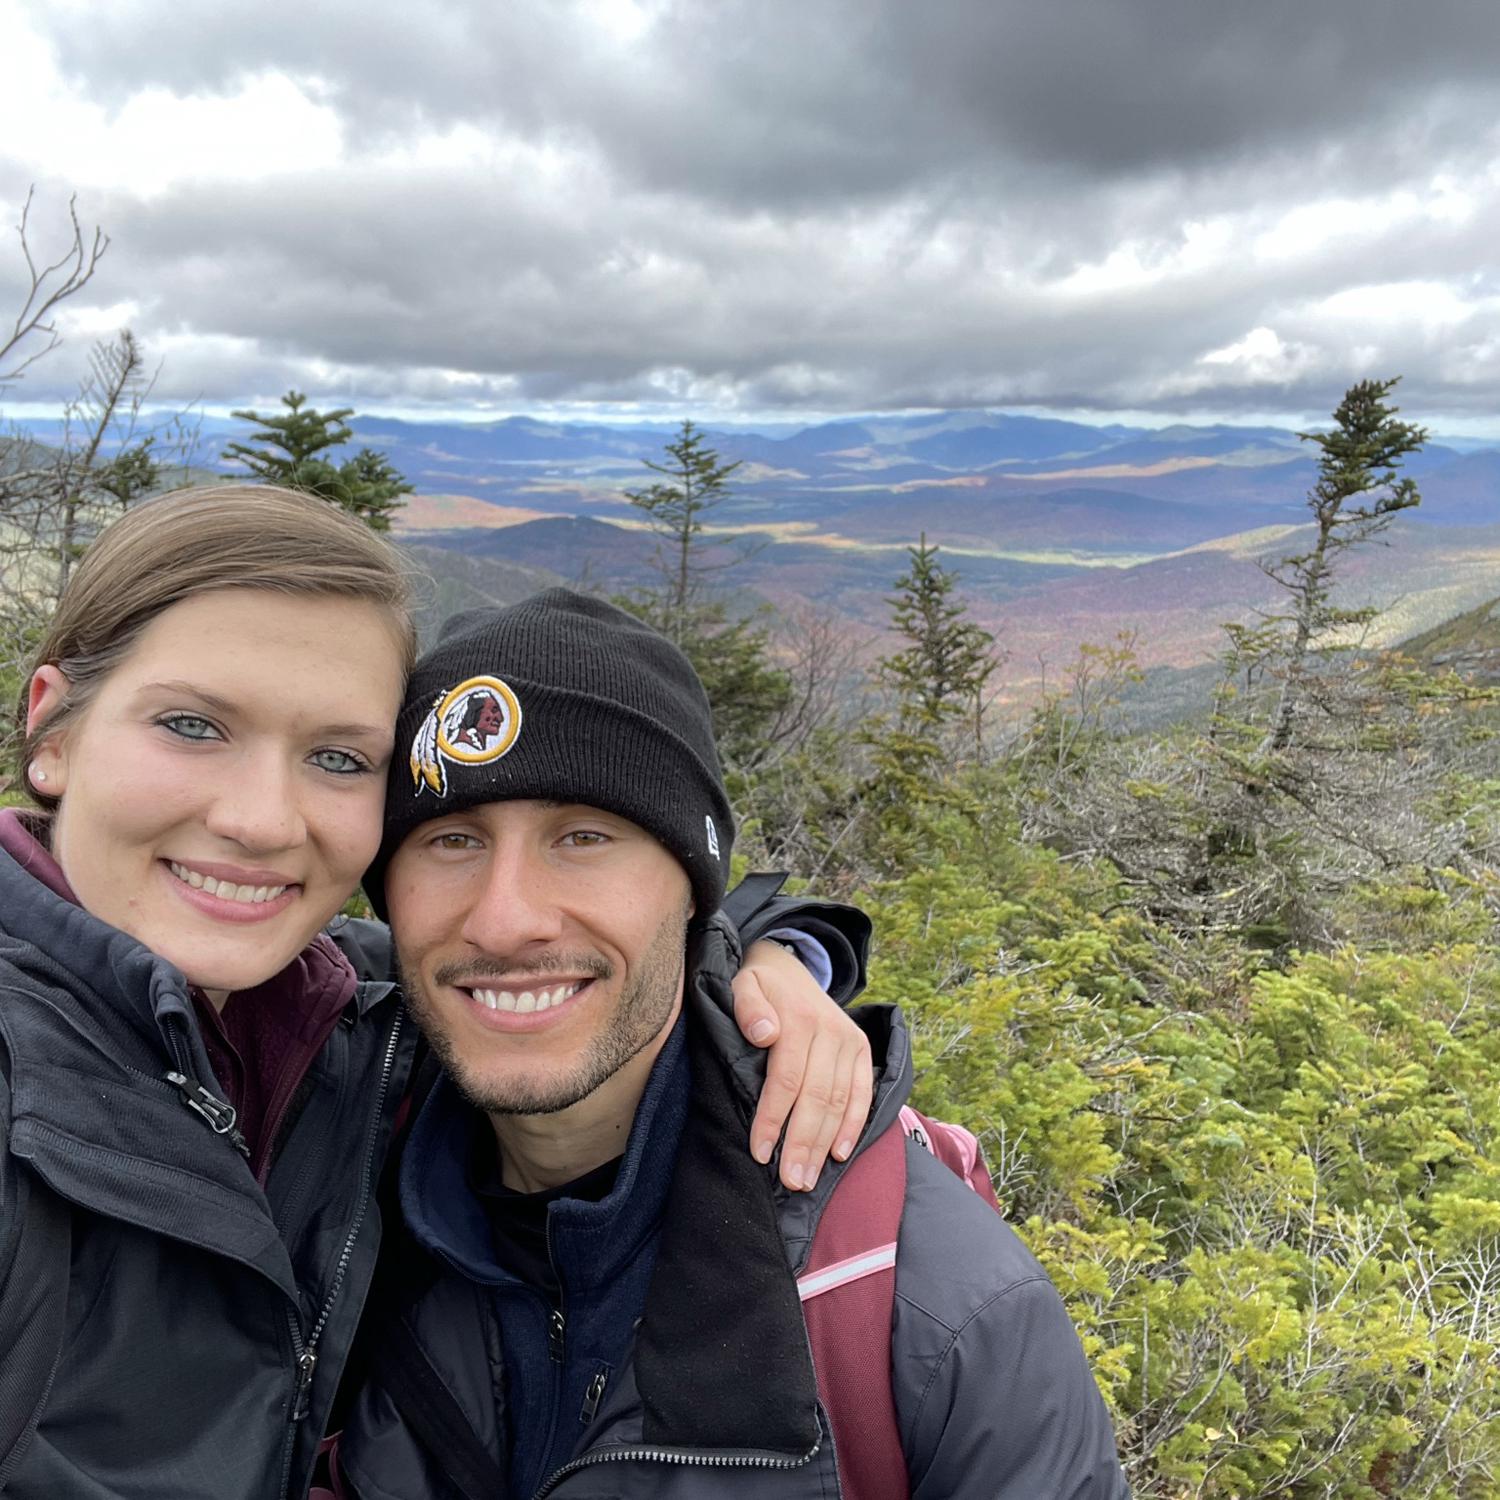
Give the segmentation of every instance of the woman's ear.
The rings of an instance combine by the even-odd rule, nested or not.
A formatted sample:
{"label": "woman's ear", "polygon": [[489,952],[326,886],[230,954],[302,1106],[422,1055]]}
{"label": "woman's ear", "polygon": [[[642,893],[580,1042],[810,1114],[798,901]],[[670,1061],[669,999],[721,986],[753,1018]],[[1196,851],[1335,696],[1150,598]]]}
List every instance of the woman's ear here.
{"label": "woman's ear", "polygon": [[58,666],[51,664],[45,664],[37,669],[29,682],[26,731],[29,736],[48,718],[60,708],[71,686],[69,680]]}
{"label": "woman's ear", "polygon": [[[28,685],[27,706],[27,734],[32,734],[59,710],[64,703],[71,685],[65,674],[56,665],[48,664],[37,669]],[[61,796],[66,778],[66,767],[59,736],[50,736],[39,744],[31,762],[30,776],[33,782],[50,796]]]}

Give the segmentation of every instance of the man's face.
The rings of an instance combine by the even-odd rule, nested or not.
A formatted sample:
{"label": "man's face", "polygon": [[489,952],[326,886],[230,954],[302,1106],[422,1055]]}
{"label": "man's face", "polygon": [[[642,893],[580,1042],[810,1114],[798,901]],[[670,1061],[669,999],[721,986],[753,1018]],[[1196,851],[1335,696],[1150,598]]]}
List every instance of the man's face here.
{"label": "man's face", "polygon": [[492,1114],[550,1114],[579,1102],[622,1071],[646,1071],[680,1005],[686,924],[692,908],[688,878],[676,859],[646,831],[625,819],[589,807],[538,801],[490,803],[431,820],[412,831],[394,855],[386,875],[386,898],[409,1004],[439,1057],[471,1103]]}

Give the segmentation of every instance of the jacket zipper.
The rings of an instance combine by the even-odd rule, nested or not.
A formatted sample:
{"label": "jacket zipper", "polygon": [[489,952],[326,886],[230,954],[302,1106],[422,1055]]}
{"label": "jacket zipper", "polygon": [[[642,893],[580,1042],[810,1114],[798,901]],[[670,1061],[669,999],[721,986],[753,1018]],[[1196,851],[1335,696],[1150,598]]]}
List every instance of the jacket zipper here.
{"label": "jacket zipper", "polygon": [[581,1424],[586,1427],[595,1419],[607,1385],[607,1371],[601,1367],[592,1377],[587,1388],[579,1419]]}
{"label": "jacket zipper", "polygon": [[305,1419],[310,1409],[310,1395],[318,1360],[318,1344],[336,1303],[373,1195],[371,1176],[375,1148],[405,1013],[399,1006],[384,1051],[371,1126],[367,1134],[362,1174],[363,1193],[335,1267],[332,1283],[310,1334],[304,1339],[297,1313],[293,1308],[287,1308],[287,1320],[297,1367],[296,1381],[285,1443],[281,1491],[282,1497],[287,1494],[297,1426]]}
{"label": "jacket zipper", "polygon": [[173,1069],[161,1074],[149,1074],[128,1064],[122,1064],[123,1070],[132,1076],[156,1088],[173,1088],[184,1105],[202,1118],[216,1134],[223,1136],[243,1155],[249,1156],[248,1145],[236,1127],[237,1113],[232,1105],[216,1096],[194,1077]]}
{"label": "jacket zipper", "polygon": [[557,1285],[557,1304],[549,1307],[547,1323],[549,1359],[552,1365],[552,1391],[545,1445],[542,1451],[544,1460],[550,1456],[556,1437],[562,1398],[565,1388],[567,1346],[566,1342],[567,1322],[565,1307],[565,1294],[562,1278],[558,1271],[551,1241],[551,1220],[549,1211],[545,1232],[548,1257]]}
{"label": "jacket zipper", "polygon": [[568,1476],[584,1468],[615,1461],[646,1461],[707,1468],[754,1468],[783,1471],[802,1467],[816,1458],[822,1447],[821,1438],[807,1453],[797,1458],[781,1458],[753,1455],[697,1455],[684,1452],[659,1449],[624,1447],[587,1453],[556,1470],[535,1494],[534,1500],[542,1500]]}
{"label": "jacket zipper", "polygon": [[231,1104],[219,1098],[195,1076],[189,1051],[181,1034],[181,1022],[174,1016],[171,1023],[163,1026],[169,1046],[177,1066],[163,1075],[165,1082],[175,1088],[183,1105],[198,1115],[215,1134],[227,1138],[237,1151],[248,1159],[250,1153],[248,1144],[237,1126],[237,1112]]}
{"label": "jacket zipper", "polygon": [[217,1135],[225,1136],[240,1154],[248,1158],[250,1153],[248,1144],[237,1126],[237,1110],[226,1101],[220,1099],[195,1077],[178,1071],[169,1071],[165,1075],[165,1081],[177,1089],[181,1101],[186,1107],[199,1115]]}

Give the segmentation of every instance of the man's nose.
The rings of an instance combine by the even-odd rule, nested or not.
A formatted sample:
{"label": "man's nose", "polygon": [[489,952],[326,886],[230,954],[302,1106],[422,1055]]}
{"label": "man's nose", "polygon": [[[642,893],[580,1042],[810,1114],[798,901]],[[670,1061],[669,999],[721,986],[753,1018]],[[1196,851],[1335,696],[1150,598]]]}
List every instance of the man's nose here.
{"label": "man's nose", "polygon": [[563,931],[562,909],[552,874],[524,848],[502,840],[493,848],[484,879],[461,928],[464,941],[496,957],[517,955],[532,947],[557,942]]}

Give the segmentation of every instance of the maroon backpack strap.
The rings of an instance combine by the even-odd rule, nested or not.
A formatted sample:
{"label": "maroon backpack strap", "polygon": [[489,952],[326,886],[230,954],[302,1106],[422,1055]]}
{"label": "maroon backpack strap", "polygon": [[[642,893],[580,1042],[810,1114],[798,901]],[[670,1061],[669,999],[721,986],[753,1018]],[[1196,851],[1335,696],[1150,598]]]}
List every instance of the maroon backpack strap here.
{"label": "maroon backpack strap", "polygon": [[806,1265],[798,1283],[822,1403],[831,1421],[843,1500],[909,1500],[910,1486],[893,1402],[891,1345],[897,1243],[906,1189],[906,1135],[899,1126],[888,1128],[864,1149],[844,1171],[819,1219]]}

